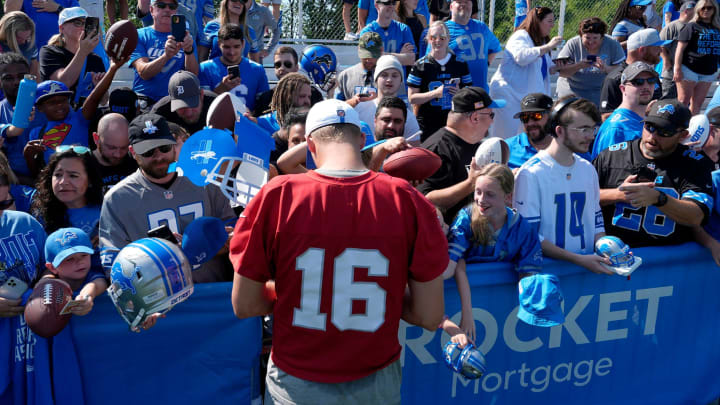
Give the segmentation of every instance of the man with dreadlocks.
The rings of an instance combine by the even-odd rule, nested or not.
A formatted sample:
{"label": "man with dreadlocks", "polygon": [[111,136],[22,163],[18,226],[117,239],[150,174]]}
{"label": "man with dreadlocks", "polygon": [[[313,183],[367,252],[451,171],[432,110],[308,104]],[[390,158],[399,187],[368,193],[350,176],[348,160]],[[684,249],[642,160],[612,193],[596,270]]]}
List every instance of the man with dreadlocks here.
{"label": "man with dreadlocks", "polygon": [[270,107],[271,111],[257,118],[258,125],[270,133],[274,133],[280,129],[280,125],[283,121],[285,116],[292,108],[307,107],[311,107],[311,82],[307,77],[299,73],[289,73],[281,79],[275,87]]}

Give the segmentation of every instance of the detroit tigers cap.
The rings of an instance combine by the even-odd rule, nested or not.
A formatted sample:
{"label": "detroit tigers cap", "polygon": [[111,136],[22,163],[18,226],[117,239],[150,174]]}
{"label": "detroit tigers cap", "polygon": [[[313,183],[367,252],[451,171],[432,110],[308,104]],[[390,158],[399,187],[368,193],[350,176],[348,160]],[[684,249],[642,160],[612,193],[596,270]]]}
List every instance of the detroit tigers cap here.
{"label": "detroit tigers cap", "polygon": [[493,100],[483,88],[475,86],[469,86],[463,88],[456,92],[452,99],[452,111],[458,113],[472,112],[484,108],[502,108],[506,106],[506,101],[501,99]]}
{"label": "detroit tigers cap", "polygon": [[564,316],[561,304],[563,300],[563,296],[559,286],[559,280],[557,276],[550,274],[542,274],[538,273],[523,278],[518,282],[519,298],[519,308],[517,316],[521,320],[531,325],[548,327],[558,325],[564,323]]}
{"label": "detroit tigers cap", "polygon": [[168,89],[171,99],[170,109],[173,112],[181,108],[194,108],[198,106],[200,102],[201,92],[200,83],[198,77],[191,72],[182,70],[173,74],[169,81]]}
{"label": "detroit tigers cap", "polygon": [[631,64],[624,69],[621,75],[621,83],[625,83],[636,78],[640,74],[644,72],[651,74],[657,78],[658,74],[655,70],[653,66],[644,62],[638,61]]}
{"label": "detroit tigers cap", "polygon": [[41,103],[43,101],[48,98],[61,95],[70,97],[73,93],[69,90],[65,84],[59,81],[48,80],[40,83],[37,88],[36,95],[35,104]]}
{"label": "detroit tigers cap", "polygon": [[58,267],[66,258],[75,253],[82,253],[93,254],[94,252],[90,239],[86,232],[78,228],[61,228],[49,235],[45,244],[45,257],[47,263],[51,263],[54,267]]}
{"label": "detroit tigers cap", "polygon": [[660,100],[654,103],[646,117],[645,121],[653,124],[663,129],[674,130],[684,129],[688,128],[691,115],[691,113],[687,106],[675,99],[668,99],[664,100]]}
{"label": "detroit tigers cap", "polygon": [[167,122],[165,118],[157,114],[149,113],[140,115],[133,119],[129,126],[129,144],[132,146],[135,153],[142,154],[160,146],[177,144],[170,130]]}
{"label": "detroit tigers cap", "polygon": [[335,99],[329,99],[317,103],[311,108],[308,114],[306,122],[306,134],[310,134],[315,130],[325,126],[336,124],[352,124],[362,129],[361,121],[357,112],[350,105],[343,101]]}
{"label": "detroit tigers cap", "polygon": [[553,103],[553,99],[550,97],[542,93],[531,93],[524,97],[521,102],[521,111],[515,114],[513,118],[518,119],[521,113],[528,112],[541,112],[548,111],[552,109]]}
{"label": "detroit tigers cap", "polygon": [[673,40],[662,40],[659,35],[658,31],[653,28],[647,28],[638,31],[630,35],[627,40],[627,50],[629,51],[637,49],[641,47],[656,46],[664,46],[670,44]]}

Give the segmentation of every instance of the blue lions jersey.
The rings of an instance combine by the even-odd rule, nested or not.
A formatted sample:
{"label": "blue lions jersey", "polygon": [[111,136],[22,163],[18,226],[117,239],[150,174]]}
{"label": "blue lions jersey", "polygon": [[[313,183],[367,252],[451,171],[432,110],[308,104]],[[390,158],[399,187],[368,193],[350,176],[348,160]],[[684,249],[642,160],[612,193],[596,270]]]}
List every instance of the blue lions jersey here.
{"label": "blue lions jersey", "polygon": [[[377,19],[377,11],[374,0],[360,0],[358,6],[359,9],[363,9],[369,11],[365,22],[366,26],[373,22]],[[428,23],[430,22],[430,14],[427,1],[419,1],[415,10],[414,10],[416,14],[423,15]]]}
{"label": "blue lions jersey", "polygon": [[529,272],[539,272],[542,267],[542,255],[541,244],[536,230],[519,214],[511,208],[506,208],[507,216],[505,223],[496,236],[496,240],[486,245],[477,245],[472,240],[471,217],[472,207],[468,206],[460,211],[452,224],[448,238],[449,246],[449,256],[451,260],[456,262],[461,259],[465,259],[467,263],[488,262],[513,262],[517,271],[522,273]]}
{"label": "blue lions jersey", "polygon": [[376,21],[367,25],[361,30],[361,35],[367,32],[376,32],[382,37],[384,53],[400,53],[404,44],[409,43],[415,46],[415,43],[410,28],[406,25],[397,21],[392,20],[390,25],[386,28],[382,28]]}
{"label": "blue lions jersey", "polygon": [[445,22],[450,32],[450,38],[449,49],[456,55],[458,60],[467,62],[472,76],[473,85],[477,86],[481,86],[487,91],[489,91],[487,80],[488,65],[487,61],[489,54],[499,53],[502,49],[499,41],[486,24],[476,20],[471,19],[467,25],[461,25],[449,20]]}
{"label": "blue lions jersey", "polygon": [[[211,59],[221,56],[221,53],[218,42],[217,35],[220,28],[220,23],[216,19],[207,23],[203,34],[199,35],[200,39],[198,45],[206,47],[210,50],[208,58]],[[257,36],[253,28],[248,26],[248,32],[251,40],[245,40],[245,44],[243,50],[243,55],[246,59],[250,53],[256,53],[260,51],[260,49],[253,45],[256,41]]]}
{"label": "blue lions jersey", "polygon": [[613,145],[639,138],[642,136],[643,124],[644,118],[640,116],[631,110],[623,108],[617,108],[602,124],[596,137],[593,145],[591,158],[594,159],[604,150]]}
{"label": "blue lions jersey", "polygon": [[[241,84],[229,91],[243,100],[246,106],[250,111],[254,110],[256,95],[269,90],[268,80],[264,69],[261,65],[244,57],[239,64],[239,71],[241,80]],[[201,86],[205,89],[212,91],[222,82],[223,77],[227,76],[227,66],[222,63],[219,57],[206,61],[200,65],[199,79]]]}

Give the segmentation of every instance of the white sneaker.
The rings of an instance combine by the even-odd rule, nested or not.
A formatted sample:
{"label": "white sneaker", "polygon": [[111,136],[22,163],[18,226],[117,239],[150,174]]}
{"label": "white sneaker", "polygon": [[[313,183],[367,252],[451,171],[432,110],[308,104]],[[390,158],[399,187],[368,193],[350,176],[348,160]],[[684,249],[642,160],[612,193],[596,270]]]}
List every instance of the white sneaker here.
{"label": "white sneaker", "polygon": [[343,40],[356,41],[359,39],[359,35],[357,33],[351,32],[346,32]]}

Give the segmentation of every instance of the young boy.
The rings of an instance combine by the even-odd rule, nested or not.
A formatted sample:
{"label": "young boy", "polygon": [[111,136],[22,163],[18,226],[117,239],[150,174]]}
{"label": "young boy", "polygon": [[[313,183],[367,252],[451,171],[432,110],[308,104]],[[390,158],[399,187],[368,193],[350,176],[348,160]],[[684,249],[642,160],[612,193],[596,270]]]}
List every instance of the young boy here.
{"label": "young boy", "polygon": [[[200,66],[199,80],[202,88],[220,94],[224,92],[230,92],[243,100],[246,106],[251,112],[254,108],[256,95],[269,90],[268,80],[263,67],[259,64],[249,60],[243,57],[243,48],[245,44],[242,26],[235,24],[226,24],[218,31],[218,42],[222,55],[204,62]],[[229,74],[228,66],[238,65],[238,76]]]}
{"label": "young boy", "polygon": [[73,315],[86,315],[93,308],[93,300],[107,289],[108,285],[98,260],[91,260],[91,256],[95,253],[89,237],[84,231],[78,228],[61,228],[49,235],[45,244],[46,269],[42,277],[58,278],[68,283],[76,294],[75,301],[82,301],[70,309]]}

